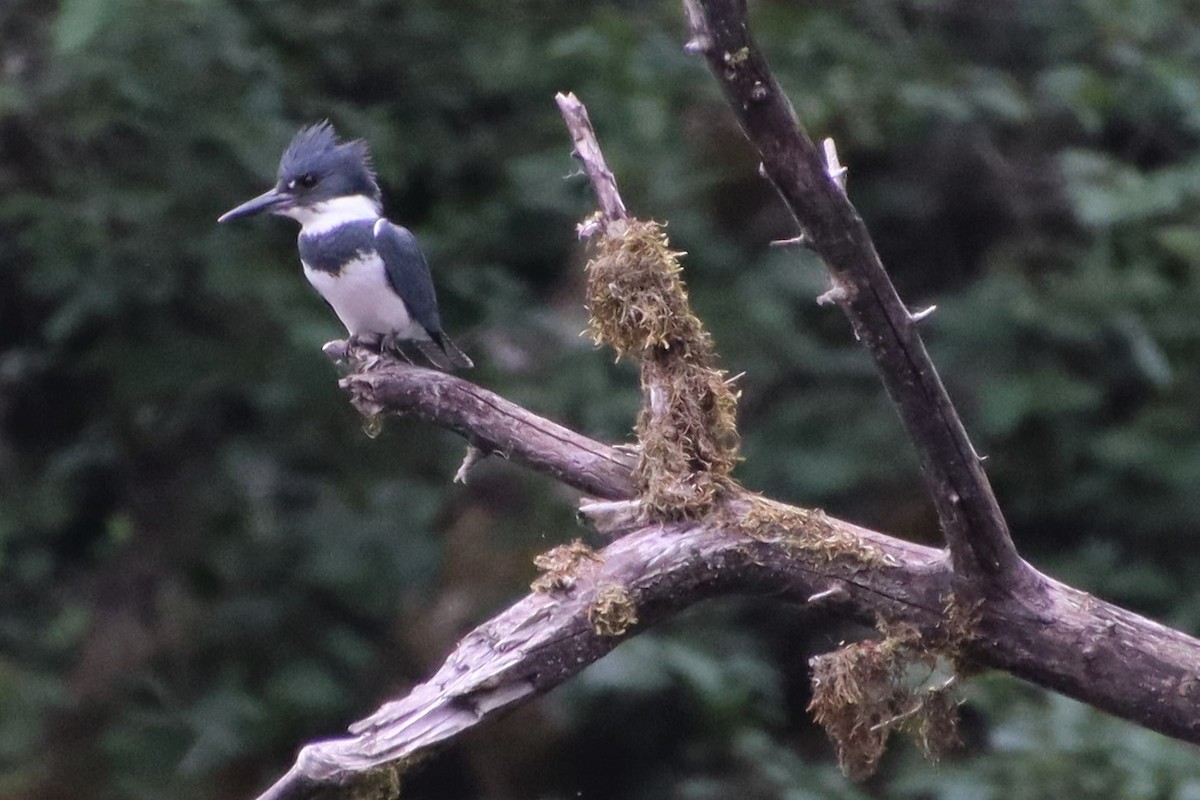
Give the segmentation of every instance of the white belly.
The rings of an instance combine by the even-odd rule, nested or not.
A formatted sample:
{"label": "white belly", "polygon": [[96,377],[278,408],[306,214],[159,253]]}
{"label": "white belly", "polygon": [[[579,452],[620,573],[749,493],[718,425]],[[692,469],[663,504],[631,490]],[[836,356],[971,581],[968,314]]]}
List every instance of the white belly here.
{"label": "white belly", "polygon": [[304,264],[304,272],[309,282],[332,307],[351,335],[360,336],[371,334],[395,335],[402,339],[428,339],[428,334],[420,325],[412,320],[405,305],[389,284],[382,264],[375,254],[352,262],[343,268],[339,275],[311,269]]}

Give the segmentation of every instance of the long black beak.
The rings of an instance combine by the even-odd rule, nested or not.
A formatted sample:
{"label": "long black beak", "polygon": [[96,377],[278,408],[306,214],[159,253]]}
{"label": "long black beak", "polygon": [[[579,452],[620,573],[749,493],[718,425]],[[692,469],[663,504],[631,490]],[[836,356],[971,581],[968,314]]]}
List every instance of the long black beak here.
{"label": "long black beak", "polygon": [[231,220],[251,216],[278,208],[290,200],[289,196],[274,188],[238,206],[219,217],[218,222],[223,223]]}

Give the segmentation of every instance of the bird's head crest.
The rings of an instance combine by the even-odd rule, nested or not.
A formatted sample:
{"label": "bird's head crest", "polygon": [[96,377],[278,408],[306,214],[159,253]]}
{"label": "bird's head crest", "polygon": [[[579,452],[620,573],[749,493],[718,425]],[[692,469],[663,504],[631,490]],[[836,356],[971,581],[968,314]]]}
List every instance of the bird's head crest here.
{"label": "bird's head crest", "polygon": [[281,157],[278,174],[278,183],[281,188],[311,188],[313,199],[318,200],[361,193],[378,201],[381,194],[372,165],[368,145],[362,140],[340,141],[332,124],[326,120],[300,130],[293,138]]}

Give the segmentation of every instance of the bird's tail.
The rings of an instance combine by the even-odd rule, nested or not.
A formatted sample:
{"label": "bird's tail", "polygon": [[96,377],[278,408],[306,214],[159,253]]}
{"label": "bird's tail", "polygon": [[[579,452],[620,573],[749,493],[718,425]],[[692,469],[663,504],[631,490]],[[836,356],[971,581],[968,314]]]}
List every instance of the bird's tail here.
{"label": "bird's tail", "polygon": [[456,345],[446,335],[442,334],[432,340],[416,340],[414,343],[423,356],[434,366],[444,371],[452,371],[458,369],[468,369],[474,366],[473,361]]}

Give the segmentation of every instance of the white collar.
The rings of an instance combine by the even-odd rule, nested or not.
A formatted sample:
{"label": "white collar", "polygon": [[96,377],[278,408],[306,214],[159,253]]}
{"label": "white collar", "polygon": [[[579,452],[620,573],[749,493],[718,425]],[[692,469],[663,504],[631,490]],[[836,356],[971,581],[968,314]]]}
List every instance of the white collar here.
{"label": "white collar", "polygon": [[377,201],[365,195],[360,194],[336,198],[318,203],[312,206],[291,208],[281,213],[299,221],[302,226],[301,234],[314,235],[326,232],[349,222],[368,220],[373,221],[381,217],[381,207]]}

